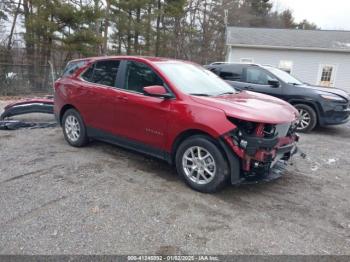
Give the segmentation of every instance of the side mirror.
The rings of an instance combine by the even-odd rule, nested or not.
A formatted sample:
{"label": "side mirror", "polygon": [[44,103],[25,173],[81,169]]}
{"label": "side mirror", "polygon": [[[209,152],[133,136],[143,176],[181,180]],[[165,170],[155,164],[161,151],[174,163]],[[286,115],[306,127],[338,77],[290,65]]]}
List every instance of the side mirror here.
{"label": "side mirror", "polygon": [[166,98],[168,98],[166,99],[174,97],[166,91],[165,87],[159,85],[155,85],[153,86],[148,86],[143,88],[143,92],[144,91],[146,95],[154,97]]}
{"label": "side mirror", "polygon": [[277,80],[269,80],[268,83],[272,88],[276,88],[280,87],[280,82]]}

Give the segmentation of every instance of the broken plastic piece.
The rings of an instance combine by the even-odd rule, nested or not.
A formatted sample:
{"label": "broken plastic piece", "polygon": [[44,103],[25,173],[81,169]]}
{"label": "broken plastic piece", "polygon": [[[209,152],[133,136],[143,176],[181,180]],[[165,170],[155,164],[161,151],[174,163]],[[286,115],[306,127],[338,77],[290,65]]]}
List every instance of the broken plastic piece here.
{"label": "broken plastic piece", "polygon": [[0,130],[15,130],[23,128],[27,128],[31,129],[42,128],[53,127],[57,126],[57,123],[56,122],[48,123],[40,123],[26,122],[15,120],[2,120],[4,121],[0,121]]}
{"label": "broken plastic piece", "polygon": [[53,110],[54,102],[52,98],[50,97],[46,97],[48,98],[38,98],[21,100],[10,104],[5,107],[3,112],[0,117],[1,120],[12,116],[25,114],[32,113],[40,113],[53,114]]}

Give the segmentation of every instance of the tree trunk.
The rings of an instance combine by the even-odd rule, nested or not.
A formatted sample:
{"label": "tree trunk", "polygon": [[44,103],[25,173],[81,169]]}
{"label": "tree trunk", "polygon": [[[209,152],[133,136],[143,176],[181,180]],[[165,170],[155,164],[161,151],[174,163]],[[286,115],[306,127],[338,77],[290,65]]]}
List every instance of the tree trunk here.
{"label": "tree trunk", "polygon": [[158,0],[157,8],[158,10],[156,25],[156,43],[155,52],[155,56],[159,56],[160,40],[160,30],[161,14],[161,10],[162,6],[161,4],[161,0]]}
{"label": "tree trunk", "polygon": [[[98,17],[95,21],[95,30],[96,36],[101,36],[100,31],[100,26],[99,22],[100,24]],[[94,12],[97,13],[99,9],[99,0],[94,0]],[[97,55],[101,55],[101,46],[98,44],[96,44],[96,53]]]}
{"label": "tree trunk", "polygon": [[136,54],[139,54],[139,28],[141,20],[141,8],[139,7],[137,7],[136,14],[136,24],[135,28],[134,43],[134,49]]}
{"label": "tree trunk", "polygon": [[147,17],[146,33],[145,42],[145,47],[146,55],[150,55],[150,48],[151,44],[150,41],[151,37],[152,19],[151,20],[152,12],[152,5],[150,4],[148,4]]}
{"label": "tree trunk", "polygon": [[207,29],[208,24],[207,21],[207,15],[208,17],[207,10],[207,0],[205,0],[204,3],[203,19],[202,30],[202,48],[201,63],[203,64],[207,64],[207,55],[208,47],[207,49],[209,42],[208,44]]}
{"label": "tree trunk", "polygon": [[103,54],[106,55],[108,54],[108,32],[109,26],[110,14],[110,8],[111,2],[110,0],[106,0],[106,11],[105,13],[104,36],[103,50]]}
{"label": "tree trunk", "polygon": [[128,18],[127,35],[127,55],[130,55],[131,53],[131,42],[132,38],[131,31],[132,15],[131,9],[129,9],[128,14]]}
{"label": "tree trunk", "polygon": [[31,3],[27,0],[23,0],[24,23],[25,29],[25,35],[24,35],[26,51],[26,61],[29,65],[28,70],[28,78],[31,85],[32,86],[36,85],[35,84],[35,72],[34,53],[35,49],[34,48],[34,37],[31,24],[32,24],[31,19],[31,14],[32,10]]}
{"label": "tree trunk", "polygon": [[16,10],[14,14],[13,22],[12,24],[10,33],[8,42],[7,49],[9,50],[11,49],[12,41],[14,30],[16,23],[19,11],[20,11],[21,0],[19,0]]}

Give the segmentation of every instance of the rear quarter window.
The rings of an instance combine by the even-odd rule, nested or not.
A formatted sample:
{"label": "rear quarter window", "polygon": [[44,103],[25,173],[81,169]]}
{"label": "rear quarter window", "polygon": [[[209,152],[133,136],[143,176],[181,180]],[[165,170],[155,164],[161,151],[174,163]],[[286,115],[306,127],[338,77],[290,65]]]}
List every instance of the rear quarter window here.
{"label": "rear quarter window", "polygon": [[72,62],[68,62],[68,63],[65,68],[63,72],[62,77],[70,76],[74,74],[75,72],[86,64],[86,61],[74,61]]}

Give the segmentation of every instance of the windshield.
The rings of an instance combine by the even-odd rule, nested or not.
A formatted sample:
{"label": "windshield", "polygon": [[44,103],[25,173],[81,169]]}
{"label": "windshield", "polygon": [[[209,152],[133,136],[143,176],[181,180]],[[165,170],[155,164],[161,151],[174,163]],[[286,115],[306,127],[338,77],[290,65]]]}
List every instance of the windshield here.
{"label": "windshield", "polygon": [[294,77],[288,73],[282,70],[269,66],[264,66],[264,68],[273,74],[281,80],[286,83],[296,85],[301,85],[304,83]]}
{"label": "windshield", "polygon": [[216,96],[225,94],[236,93],[235,89],[216,75],[202,67],[197,65],[184,63],[158,63],[158,66],[163,73],[165,73],[172,83],[179,89],[183,92],[187,94],[193,95],[212,96]]}

